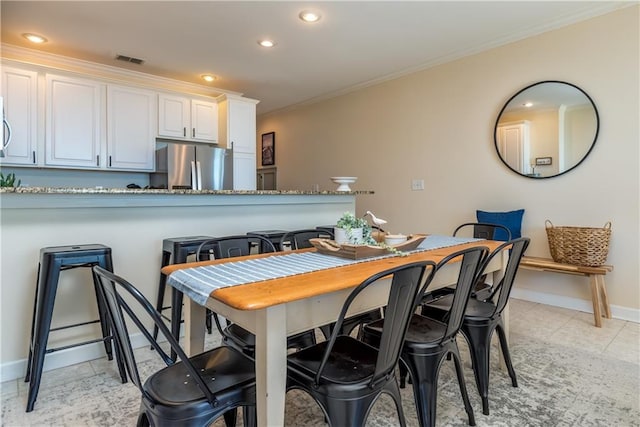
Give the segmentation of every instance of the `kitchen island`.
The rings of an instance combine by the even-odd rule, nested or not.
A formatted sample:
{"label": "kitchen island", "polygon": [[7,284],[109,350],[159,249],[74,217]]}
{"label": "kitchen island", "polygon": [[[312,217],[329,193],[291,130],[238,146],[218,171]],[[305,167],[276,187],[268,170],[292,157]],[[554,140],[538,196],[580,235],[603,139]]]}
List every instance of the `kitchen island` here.
{"label": "kitchen island", "polygon": [[[0,335],[2,341],[0,357],[1,382],[23,376],[25,371],[40,247],[98,243],[112,247],[114,270],[139,288],[148,299],[155,302],[161,259],[162,240],[171,237],[204,235],[213,237],[271,229],[291,230],[335,223],[345,211],[355,212],[357,198],[374,193],[370,191],[339,192],[329,191],[216,191],[132,189],[19,187],[0,189],[1,222],[0,247],[0,278],[1,282]],[[52,327],[91,320],[98,316],[88,268],[63,272],[58,290]],[[49,354],[45,360],[45,370],[103,357],[105,348],[97,343]],[[78,341],[99,334],[99,327],[95,324],[50,334],[50,347]],[[139,346],[144,344],[141,337],[135,337]]]}

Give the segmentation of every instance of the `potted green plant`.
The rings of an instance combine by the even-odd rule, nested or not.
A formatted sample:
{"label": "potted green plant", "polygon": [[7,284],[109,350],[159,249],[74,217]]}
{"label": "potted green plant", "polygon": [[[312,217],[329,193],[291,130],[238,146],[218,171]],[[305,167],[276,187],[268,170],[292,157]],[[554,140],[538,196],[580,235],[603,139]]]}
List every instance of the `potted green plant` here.
{"label": "potted green plant", "polygon": [[349,243],[352,244],[368,244],[371,239],[371,227],[365,219],[356,217],[352,212],[345,212],[337,222],[336,226],[334,229],[334,240],[339,244]]}
{"label": "potted green plant", "polygon": [[1,171],[0,174],[0,187],[19,187],[21,183],[21,179],[16,182],[16,177],[14,173],[11,173],[5,176]]}

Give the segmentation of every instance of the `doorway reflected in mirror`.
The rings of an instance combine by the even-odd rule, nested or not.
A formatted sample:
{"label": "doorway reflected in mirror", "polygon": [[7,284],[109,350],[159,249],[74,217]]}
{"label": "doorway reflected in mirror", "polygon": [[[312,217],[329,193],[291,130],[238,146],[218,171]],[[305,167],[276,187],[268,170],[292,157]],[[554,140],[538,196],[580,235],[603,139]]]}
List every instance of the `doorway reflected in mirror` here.
{"label": "doorway reflected in mirror", "polygon": [[495,126],[494,139],[497,152],[502,162],[514,172],[530,178],[549,178],[564,174],[578,166],[592,150],[597,138],[599,127],[599,116],[594,102],[582,89],[570,83],[559,81],[543,81],[528,86],[519,91],[508,100],[498,115]]}

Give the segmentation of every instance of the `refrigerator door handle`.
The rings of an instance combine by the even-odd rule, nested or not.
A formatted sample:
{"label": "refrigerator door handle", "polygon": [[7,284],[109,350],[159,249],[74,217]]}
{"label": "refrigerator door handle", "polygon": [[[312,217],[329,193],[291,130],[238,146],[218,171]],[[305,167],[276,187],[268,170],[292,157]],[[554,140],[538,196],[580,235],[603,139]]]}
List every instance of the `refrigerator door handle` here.
{"label": "refrigerator door handle", "polygon": [[195,189],[196,191],[198,182],[197,180],[196,169],[196,165],[195,161],[191,161],[191,186],[194,191]]}
{"label": "refrigerator door handle", "polygon": [[202,190],[202,174],[200,161],[196,161],[197,182],[197,190]]}

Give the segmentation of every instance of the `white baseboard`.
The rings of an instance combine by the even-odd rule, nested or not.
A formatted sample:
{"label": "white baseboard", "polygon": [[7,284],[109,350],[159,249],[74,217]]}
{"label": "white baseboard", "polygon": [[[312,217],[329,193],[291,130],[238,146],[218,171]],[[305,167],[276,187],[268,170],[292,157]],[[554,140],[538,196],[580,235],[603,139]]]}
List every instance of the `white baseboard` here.
{"label": "white baseboard", "polygon": [[[591,313],[593,313],[593,306],[591,301],[570,297],[544,293],[529,290],[525,289],[513,288],[511,293],[511,297],[519,299],[559,307]],[[640,323],[640,310],[631,308],[614,305],[610,305],[612,317],[618,319],[629,321],[636,323]]]}
{"label": "white baseboard", "polygon": [[[46,355],[43,368],[43,372],[93,360],[105,357],[105,350],[103,342],[98,342],[85,345],[57,351]],[[21,359],[0,365],[0,382],[8,381],[24,377],[26,373],[27,359]],[[146,345],[150,345],[142,333],[131,334],[131,343],[134,348],[138,348]]]}

